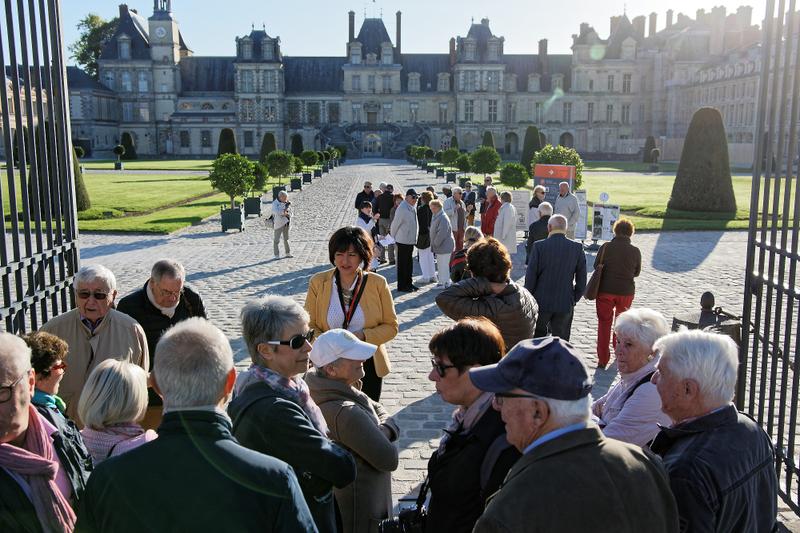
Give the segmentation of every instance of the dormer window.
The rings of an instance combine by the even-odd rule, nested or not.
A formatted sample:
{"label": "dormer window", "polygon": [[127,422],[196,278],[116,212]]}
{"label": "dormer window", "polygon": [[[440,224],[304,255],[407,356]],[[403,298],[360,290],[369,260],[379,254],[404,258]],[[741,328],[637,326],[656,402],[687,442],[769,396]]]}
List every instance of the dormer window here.
{"label": "dormer window", "polygon": [[437,81],[437,91],[442,92],[448,92],[450,89],[450,73],[439,73]]}
{"label": "dormer window", "polygon": [[264,41],[261,48],[262,54],[262,59],[267,60],[273,60],[274,56],[274,46],[273,42],[269,41]]}
{"label": "dormer window", "polygon": [[420,92],[420,73],[409,73],[408,82],[408,92]]}
{"label": "dormer window", "polygon": [[130,38],[123,34],[118,40],[118,46],[119,58],[127,60],[131,59],[131,43]]}
{"label": "dormer window", "polygon": [[240,42],[240,55],[242,59],[247,60],[252,59],[253,55],[253,48],[251,40],[248,38],[243,38]]}
{"label": "dormer window", "polygon": [[385,65],[389,65],[393,64],[393,52],[392,47],[390,43],[383,43],[381,51],[381,63]]}
{"label": "dormer window", "polygon": [[475,43],[467,42],[465,45],[465,59],[468,61],[474,61],[476,58],[476,48]]}
{"label": "dormer window", "polygon": [[366,63],[369,65],[373,65],[377,64],[377,55],[373,53],[368,53],[366,57]]}
{"label": "dormer window", "polygon": [[497,61],[499,57],[499,47],[498,43],[488,43],[488,61]]}
{"label": "dormer window", "polygon": [[531,74],[528,78],[528,92],[538,92],[541,90],[540,81],[540,74]]}
{"label": "dormer window", "polygon": [[552,90],[555,91],[559,90],[563,90],[563,75],[557,74],[559,75],[554,75],[552,78]]}
{"label": "dormer window", "polygon": [[358,65],[362,63],[361,48],[360,43],[355,42],[350,45],[350,63],[354,65]]}

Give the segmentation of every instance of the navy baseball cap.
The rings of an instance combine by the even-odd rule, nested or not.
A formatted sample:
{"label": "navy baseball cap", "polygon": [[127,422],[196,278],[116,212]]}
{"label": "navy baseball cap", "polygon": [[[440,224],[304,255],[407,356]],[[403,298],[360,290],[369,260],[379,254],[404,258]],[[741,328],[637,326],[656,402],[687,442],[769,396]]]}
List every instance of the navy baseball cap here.
{"label": "navy baseball cap", "polygon": [[581,353],[571,344],[558,337],[550,336],[520,341],[499,363],[469,370],[469,377],[475,387],[481,390],[491,392],[505,392],[518,388],[535,395],[558,400],[577,400],[585,397],[591,392],[592,383]]}
{"label": "navy baseball cap", "polygon": [[406,193],[406,196],[411,196],[414,198],[418,198],[418,195],[414,188],[410,188],[412,189],[408,189]]}

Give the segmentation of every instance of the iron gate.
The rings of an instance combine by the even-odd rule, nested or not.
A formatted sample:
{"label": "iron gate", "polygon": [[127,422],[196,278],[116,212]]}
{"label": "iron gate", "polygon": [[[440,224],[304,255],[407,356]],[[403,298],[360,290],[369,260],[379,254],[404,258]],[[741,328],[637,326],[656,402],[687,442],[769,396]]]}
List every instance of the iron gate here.
{"label": "iron gate", "polygon": [[60,14],[60,0],[3,0],[3,14],[0,20],[0,59],[5,77],[0,89],[0,107],[2,111],[2,148],[5,166],[0,193],[0,209],[4,222],[4,238],[0,243],[0,281],[3,297],[0,315],[6,331],[18,333],[36,329],[50,318],[74,307],[74,297],[69,289],[78,264],[77,229],[67,88]]}

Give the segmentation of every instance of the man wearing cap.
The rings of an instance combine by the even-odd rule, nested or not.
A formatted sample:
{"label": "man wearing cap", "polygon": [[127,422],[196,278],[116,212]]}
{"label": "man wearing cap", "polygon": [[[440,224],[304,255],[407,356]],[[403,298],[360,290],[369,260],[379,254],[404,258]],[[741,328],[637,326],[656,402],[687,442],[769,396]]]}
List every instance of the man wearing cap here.
{"label": "man wearing cap", "polygon": [[305,377],[312,397],[321,410],[329,428],[331,439],[344,445],[356,457],[357,473],[355,482],[343,488],[334,488],[337,505],[341,513],[343,532],[373,531],[376,520],[390,517],[392,507],[391,474],[398,466],[398,450],[393,443],[398,438],[399,428],[381,404],[372,400],[361,391],[361,380],[364,375],[363,362],[373,356],[377,347],[362,341],[349,331],[342,329],[331,329],[321,335],[314,343],[309,357],[315,368],[309,371]]}
{"label": "man wearing cap", "polygon": [[415,205],[418,197],[417,192],[413,189],[408,189],[404,201],[400,203],[396,210],[394,219],[391,224],[390,232],[397,244],[397,290],[401,292],[410,292],[417,291],[418,287],[414,286],[412,281],[413,265],[412,257],[413,249],[418,237],[418,222]]}
{"label": "man wearing cap", "polygon": [[598,427],[590,422],[591,379],[583,360],[585,356],[568,342],[554,336],[521,341],[499,363],[469,370],[469,378],[478,389],[495,393],[494,407],[499,410],[506,427],[508,441],[524,454],[511,469],[499,491],[491,497],[484,513],[475,526],[474,532],[608,531],[621,532],[678,532],[677,507],[665,472],[657,458],[639,447],[604,437]]}
{"label": "man wearing cap", "polygon": [[371,203],[376,196],[372,190],[372,185],[370,181],[365,181],[363,190],[357,194],[354,207],[358,210],[360,210],[362,202],[367,201]]}

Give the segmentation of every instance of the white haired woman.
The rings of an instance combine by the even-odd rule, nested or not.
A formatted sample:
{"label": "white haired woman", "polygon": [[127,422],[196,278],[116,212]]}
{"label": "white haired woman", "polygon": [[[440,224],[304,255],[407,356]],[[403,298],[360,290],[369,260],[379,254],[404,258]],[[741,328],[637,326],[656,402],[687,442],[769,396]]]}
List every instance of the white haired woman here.
{"label": "white haired woman", "polygon": [[652,440],[659,431],[658,424],[668,425],[672,422],[662,410],[661,401],[655,386],[650,381],[660,356],[654,352],[654,345],[659,338],[669,333],[667,322],[662,313],[646,308],[629,309],[618,316],[615,328],[616,340],[615,351],[619,377],[606,394],[593,403],[592,410],[606,436],[641,446]]}
{"label": "white haired woman", "polygon": [[95,466],[110,457],[122,454],[158,437],[153,430],[144,430],[139,423],[143,419],[147,409],[147,375],[142,368],[126,361],[108,359],[99,364],[90,374],[78,402],[78,413],[85,426],[81,432],[86,447],[92,456]]}

